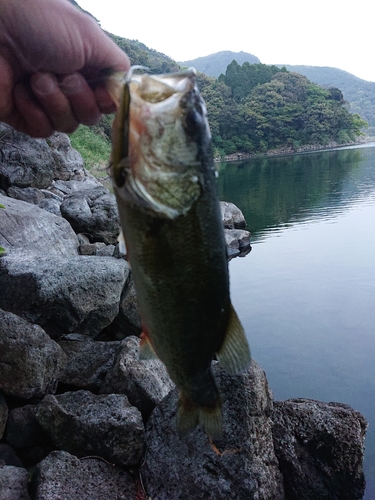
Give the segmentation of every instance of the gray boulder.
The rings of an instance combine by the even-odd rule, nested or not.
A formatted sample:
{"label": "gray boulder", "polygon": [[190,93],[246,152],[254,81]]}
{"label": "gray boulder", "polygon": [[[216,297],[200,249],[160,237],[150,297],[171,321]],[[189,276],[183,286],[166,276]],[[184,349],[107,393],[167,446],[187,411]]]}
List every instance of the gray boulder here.
{"label": "gray boulder", "polygon": [[76,233],[89,233],[94,241],[102,241],[108,244],[116,243],[120,230],[120,224],[115,196],[102,186],[88,190],[75,192],[65,197],[60,209],[63,217],[68,220]]}
{"label": "gray boulder", "polygon": [[0,392],[0,439],[1,439],[4,433],[4,432],[8,417],[8,408],[4,397]]}
{"label": "gray boulder", "polygon": [[229,202],[221,201],[220,204],[221,213],[224,226],[227,229],[242,229],[246,227],[246,221],[244,216],[241,210],[234,204]]}
{"label": "gray boulder", "polygon": [[46,396],[38,407],[36,415],[38,421],[54,443],[58,448],[80,457],[88,455],[96,455],[112,463],[127,467],[131,467],[137,465],[142,456],[145,444],[145,434],[141,414],[136,408],[131,406],[126,396],[118,394],[104,395],[95,395],[87,391],[80,390],[76,392],[69,392],[55,396]]}
{"label": "gray boulder", "polygon": [[0,259],[0,306],[42,326],[52,338],[58,338],[62,335],[73,332],[95,337],[103,328],[110,324],[118,314],[121,294],[129,273],[129,267],[126,261],[108,257],[79,256],[75,257],[57,259],[48,257],[33,259],[20,259],[4,257]]}
{"label": "gray boulder", "polygon": [[49,438],[40,425],[36,417],[38,405],[26,405],[24,406],[15,408],[10,411],[6,433],[6,440],[8,444],[15,448],[20,448],[31,447],[48,444],[49,442]]}
{"label": "gray boulder", "polygon": [[2,152],[0,166],[0,187],[5,190],[12,186],[22,187],[45,188],[49,187],[54,179],[69,180],[81,180],[86,176],[83,159],[79,153],[71,147],[70,140],[66,134],[54,133],[49,139],[34,139],[25,134],[18,132],[4,123],[0,123],[0,147]]}
{"label": "gray boulder", "polygon": [[133,280],[130,275],[127,285],[124,289],[121,297],[120,304],[119,313],[110,326],[108,330],[111,337],[121,340],[130,335],[140,336],[142,329],[142,322],[138,307],[138,302]]}
{"label": "gray boulder", "polygon": [[11,466],[24,468],[24,466],[22,462],[14,450],[10,445],[4,443],[0,443],[0,466],[3,465],[11,465]]}
{"label": "gray boulder", "polygon": [[102,387],[107,374],[112,367],[117,353],[121,346],[121,342],[100,342],[60,341],[59,344],[65,353],[67,358],[65,369],[59,380],[61,383],[87,390],[96,391]]}
{"label": "gray boulder", "polygon": [[82,181],[86,176],[86,172],[84,168],[84,161],[78,151],[72,148],[69,137],[67,134],[55,132],[46,141],[50,148],[54,162],[54,168],[53,173],[54,179],[59,179],[65,181],[73,180],[78,181]]}
{"label": "gray boulder", "polygon": [[45,199],[45,195],[44,195],[43,191],[37,188],[28,187],[24,188],[20,188],[16,186],[11,186],[7,191],[7,195],[12,198],[27,202],[33,204],[38,205],[41,201]]}
{"label": "gray boulder", "polygon": [[16,131],[10,126],[0,123],[0,146],[1,150],[0,173],[0,188],[6,190],[11,186],[26,187],[45,188],[50,185],[53,179],[54,165],[54,161],[50,147],[44,139],[34,139],[22,133]]}
{"label": "gray boulder", "polygon": [[274,403],[273,419],[274,423],[273,432],[276,453],[284,479],[285,494],[288,500],[359,500],[364,496],[365,482],[362,467],[364,452],[364,442],[367,424],[363,416],[347,405],[336,403],[326,403],[305,399],[294,399]]}
{"label": "gray boulder", "polygon": [[131,474],[102,460],[95,458],[80,459],[64,451],[54,451],[34,468],[33,482],[35,497],[40,500],[134,500],[136,496],[136,489]]}
{"label": "gray boulder", "polygon": [[31,207],[29,203],[0,195],[0,204],[4,205],[5,209],[0,210],[0,245],[6,249],[7,255],[12,255],[17,256],[17,261],[21,255],[22,258],[31,257],[35,258],[37,254],[44,255],[48,255],[52,257],[64,257],[78,255],[78,240],[74,232],[68,222],[62,218],[51,214],[35,206]]}
{"label": "gray boulder", "polygon": [[0,500],[29,500],[28,489],[28,473],[26,469],[21,468],[12,466],[4,465],[0,465]]}
{"label": "gray boulder", "polygon": [[122,341],[121,346],[111,369],[108,373],[101,389],[99,393],[106,394],[114,393],[121,394],[126,394],[131,404],[137,407],[142,414],[143,417],[146,421],[151,412],[174,387],[163,363],[157,360],[151,361],[142,361],[138,360],[140,339],[132,336]]}
{"label": "gray boulder", "polygon": [[60,212],[61,201],[51,198],[45,198],[38,203],[39,208],[40,208],[54,215],[61,217],[61,210]]}
{"label": "gray boulder", "polygon": [[[81,244],[79,248],[79,253],[82,255],[96,255],[97,251],[101,249],[106,247],[105,243],[103,242],[94,242],[96,243]],[[113,255],[113,250],[112,253]]]}
{"label": "gray boulder", "polygon": [[92,176],[89,172],[85,170],[85,175],[83,179],[79,180],[56,180],[52,182],[51,186],[49,186],[48,191],[52,194],[61,198],[76,192],[85,190],[89,190],[93,189],[97,187],[104,187],[94,176]]}
{"label": "gray boulder", "polygon": [[235,229],[224,229],[225,239],[227,247],[227,254],[230,259],[237,256],[243,256],[250,252],[251,249],[250,242],[251,233],[245,230]]}
{"label": "gray boulder", "polygon": [[181,438],[177,435],[175,422],[178,394],[176,390],[169,394],[152,413],[147,425],[147,447],[142,475],[147,495],[154,500],[201,500],[202,498],[216,500],[243,499],[284,500],[283,481],[274,451],[271,429],[272,398],[265,375],[256,363],[252,362],[251,366],[247,372],[240,376],[229,376],[214,362],[215,378],[222,396],[224,425],[222,439],[213,442],[208,435],[198,428],[186,437]]}
{"label": "gray boulder", "polygon": [[34,397],[39,397],[55,391],[57,386],[57,381],[65,362],[65,355],[57,343],[50,339],[40,326],[29,323],[23,319],[11,313],[0,310],[0,388],[5,394],[27,399]]}
{"label": "gray boulder", "polygon": [[95,253],[95,255],[100,256],[115,256],[116,248],[117,248],[116,245],[106,245],[102,247],[97,249]]}

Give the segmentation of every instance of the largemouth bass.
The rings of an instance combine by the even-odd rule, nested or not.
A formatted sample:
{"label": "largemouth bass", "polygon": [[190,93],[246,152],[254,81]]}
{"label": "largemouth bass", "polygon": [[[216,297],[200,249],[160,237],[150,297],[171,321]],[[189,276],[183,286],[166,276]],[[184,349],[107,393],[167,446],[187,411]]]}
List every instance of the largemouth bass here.
{"label": "largemouth bass", "polygon": [[131,75],[123,86],[121,102],[114,122],[112,159],[110,169],[143,324],[140,349],[140,359],[157,357],[164,363],[172,380],[181,391],[177,412],[177,428],[181,435],[201,424],[210,436],[220,436],[222,427],[221,402],[210,364],[215,357],[229,374],[238,374],[250,365],[250,352],[244,331],[230,301],[228,269],[224,233],[216,190],[216,169],[213,162],[210,133],[204,102],[197,88],[195,70],[190,70],[176,74],[152,75]]}

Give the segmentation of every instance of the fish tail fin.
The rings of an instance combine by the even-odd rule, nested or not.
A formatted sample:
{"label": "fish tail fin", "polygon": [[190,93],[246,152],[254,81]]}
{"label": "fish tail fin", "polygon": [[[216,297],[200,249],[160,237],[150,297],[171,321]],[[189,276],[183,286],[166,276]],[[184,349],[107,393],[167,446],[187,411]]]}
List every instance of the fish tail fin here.
{"label": "fish tail fin", "polygon": [[232,305],[230,305],[229,319],[227,329],[224,340],[220,349],[216,354],[218,360],[221,366],[226,370],[228,374],[233,375],[240,374],[248,368],[251,362],[251,355],[250,350],[243,327]]}
{"label": "fish tail fin", "polygon": [[218,395],[215,402],[209,406],[200,406],[193,401],[182,394],[181,395],[178,403],[177,416],[177,429],[180,436],[186,435],[194,429],[199,423],[203,427],[207,434],[214,438],[219,438],[222,433],[222,417],[220,396]]}

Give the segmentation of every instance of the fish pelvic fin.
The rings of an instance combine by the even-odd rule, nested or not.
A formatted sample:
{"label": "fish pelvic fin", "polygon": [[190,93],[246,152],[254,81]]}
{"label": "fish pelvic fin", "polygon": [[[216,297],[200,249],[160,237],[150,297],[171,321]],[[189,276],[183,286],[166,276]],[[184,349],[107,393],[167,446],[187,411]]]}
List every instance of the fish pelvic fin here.
{"label": "fish pelvic fin", "polygon": [[143,332],[142,332],[140,336],[139,357],[140,360],[154,360],[159,359],[153,348],[151,344],[147,333]]}
{"label": "fish pelvic fin", "polygon": [[233,375],[240,374],[248,368],[251,362],[251,355],[250,350],[243,327],[231,303],[230,307],[229,320],[224,340],[220,349],[216,354],[218,361],[228,374]]}
{"label": "fish pelvic fin", "polygon": [[198,405],[181,394],[178,404],[177,413],[177,430],[180,437],[185,436],[200,424],[208,435],[216,440],[222,436],[222,422],[221,401],[218,397],[216,404],[213,406],[208,407],[198,406]]}

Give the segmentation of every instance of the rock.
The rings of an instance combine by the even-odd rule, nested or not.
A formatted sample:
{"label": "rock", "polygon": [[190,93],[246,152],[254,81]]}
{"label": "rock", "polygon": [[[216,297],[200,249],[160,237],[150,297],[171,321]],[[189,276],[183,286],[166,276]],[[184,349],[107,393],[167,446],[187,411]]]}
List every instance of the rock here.
{"label": "rock", "polygon": [[137,297],[135,289],[134,283],[135,282],[131,281],[126,289],[125,288],[121,299],[119,316],[115,319],[119,324],[124,323],[124,325],[128,325],[138,334],[140,334],[142,330],[142,322],[139,311]]}
{"label": "rock", "polygon": [[49,199],[44,199],[38,203],[39,208],[43,209],[52,214],[61,217],[61,213],[60,209],[61,201],[51,198],[47,198]]}
{"label": "rock", "polygon": [[250,252],[251,248],[250,243],[250,239],[251,235],[248,231],[236,229],[225,229],[225,238],[227,246],[227,254],[230,259],[236,256],[243,256]]}
{"label": "rock", "polygon": [[243,229],[246,225],[246,221],[242,212],[237,206],[229,202],[221,201],[220,206],[222,218],[224,224],[224,228],[229,229]]}
{"label": "rock", "polygon": [[114,245],[104,245],[106,246],[97,249],[95,253],[95,255],[100,256],[114,256],[115,254],[116,246]]}
{"label": "rock", "polygon": [[119,313],[118,315],[106,330],[109,335],[113,338],[119,339],[121,340],[130,335],[140,336],[142,329],[142,322],[138,308],[138,302],[133,280],[132,280],[130,275],[127,285],[124,289],[121,297]]}
{"label": "rock", "polygon": [[4,432],[8,417],[8,408],[4,397],[0,392],[0,439],[1,439],[4,433]]}
{"label": "rock", "polygon": [[12,198],[27,202],[33,204],[38,205],[41,201],[45,199],[45,196],[42,190],[36,188],[28,187],[24,188],[20,188],[16,186],[11,186],[7,191],[7,195]]}
{"label": "rock", "polygon": [[39,405],[27,405],[21,407],[15,408],[10,411],[6,435],[6,439],[7,443],[16,448],[32,447],[47,444],[49,444],[49,439],[40,425],[36,418],[36,413]]}
{"label": "rock", "polygon": [[59,381],[64,384],[92,391],[96,391],[100,389],[108,372],[112,367],[116,354],[121,346],[121,342],[102,342],[98,341],[94,342],[60,341],[59,344],[65,353],[67,358],[65,369],[61,376]]}
{"label": "rock", "polygon": [[51,150],[45,139],[34,139],[22,133],[16,131],[10,126],[0,123],[0,145],[1,151],[0,174],[0,187],[5,190],[11,186],[24,187],[46,188],[52,183],[54,168],[54,160]]}
{"label": "rock", "polygon": [[123,470],[96,458],[88,458],[80,460],[64,451],[54,451],[36,467],[33,478],[35,497],[40,500],[136,500],[136,490],[131,474]]}
{"label": "rock", "polygon": [[120,350],[118,352],[112,368],[108,373],[104,383],[100,391],[101,394],[108,394],[113,393],[122,394],[126,394],[131,404],[137,407],[142,414],[143,417],[146,421],[151,412],[174,387],[174,385],[169,376],[163,363],[157,360],[151,361],[142,361],[138,360],[140,339],[132,336],[122,341]]}
{"label": "rock", "polygon": [[50,146],[52,155],[54,162],[54,179],[60,179],[64,181],[72,180],[81,181],[85,178],[86,174],[84,167],[84,162],[82,157],[78,152],[78,151],[72,148],[69,137],[67,134],[56,132],[46,140],[47,144]]}
{"label": "rock", "polygon": [[[23,468],[24,466],[22,462],[12,447],[7,444],[1,443],[0,444],[0,468],[2,464],[3,465],[10,465],[15,467],[19,467]],[[1,488],[0,486],[0,490],[1,492]]]}
{"label": "rock", "polygon": [[336,403],[326,403],[305,399],[294,399],[283,402],[275,402],[273,414],[273,433],[276,453],[284,479],[285,494],[288,500],[358,500],[363,497],[365,486],[362,464],[364,453],[364,442],[367,424],[363,416],[347,405]]}
{"label": "rock", "polygon": [[27,470],[22,468],[11,466],[0,466],[0,496],[1,500],[29,500],[28,489],[28,474]]}
{"label": "rock", "polygon": [[272,407],[272,399],[264,373],[254,361],[248,371],[240,376],[229,376],[214,362],[215,377],[223,399],[224,428],[222,438],[214,442],[199,428],[181,439],[177,434],[175,421],[178,395],[176,390],[169,394],[153,412],[148,422],[146,435],[147,444],[142,475],[147,495],[154,500],[210,499],[214,500],[245,499],[284,500],[283,481],[273,447],[270,415]]}
{"label": "rock", "polygon": [[35,206],[30,207],[29,203],[0,195],[0,204],[4,205],[5,209],[0,211],[0,246],[5,248],[9,256],[15,256],[24,258],[29,257],[35,258],[36,253],[55,257],[59,256],[64,257],[72,256],[78,254],[78,241],[76,235],[67,221],[60,217],[57,217]]}
{"label": "rock", "polygon": [[82,245],[90,244],[90,240],[89,236],[83,233],[77,233],[77,237],[79,242],[80,247]]}
{"label": "rock", "polygon": [[126,467],[136,466],[142,457],[145,441],[144,428],[140,412],[130,405],[126,396],[118,394],[102,395],[95,395],[87,391],[80,390],[76,392],[69,392],[55,396],[46,396],[38,407],[36,415],[39,422],[58,448],[80,457],[91,455],[99,456],[112,463]]}
{"label": "rock", "polygon": [[79,249],[79,253],[82,255],[96,255],[96,252],[104,247],[106,247],[105,243],[101,242],[95,242],[97,243],[88,244],[84,244],[80,245]]}
{"label": "rock", "polygon": [[76,192],[66,196],[60,208],[63,217],[69,221],[76,233],[89,233],[92,237],[94,241],[102,241],[108,244],[116,243],[120,230],[120,224],[115,196],[102,186],[88,190]]}
{"label": "rock", "polygon": [[63,198],[63,196],[60,196],[55,194],[47,189],[41,189],[40,192],[42,192],[46,200],[47,199],[52,199],[57,201],[62,202]]}
{"label": "rock", "polygon": [[34,259],[13,259],[6,257],[0,258],[0,306],[42,326],[47,333],[54,339],[68,333],[81,333],[94,337],[104,328],[111,323],[118,314],[121,294],[129,273],[129,266],[124,260],[120,260],[109,257],[79,256],[75,257],[55,259],[49,257]]}
{"label": "rock", "polygon": [[66,181],[60,180],[53,181],[51,185],[48,189],[51,193],[63,198],[66,196],[78,191],[89,190],[93,189],[97,187],[103,187],[103,185],[90,174],[85,170],[85,177],[81,181],[75,180],[70,180]]}
{"label": "rock", "polygon": [[40,326],[29,323],[23,319],[11,313],[0,310],[0,388],[5,394],[25,399],[42,396],[55,391],[57,386],[57,381],[65,362],[65,355],[62,350],[44,331]]}

